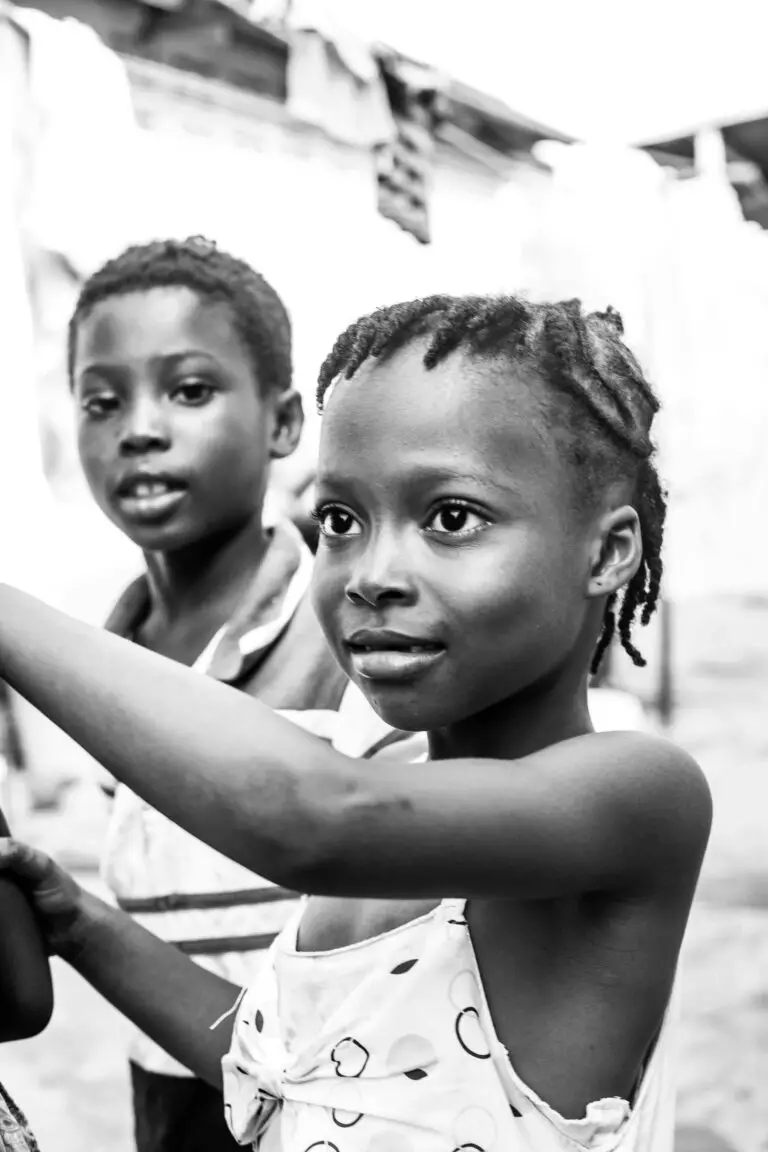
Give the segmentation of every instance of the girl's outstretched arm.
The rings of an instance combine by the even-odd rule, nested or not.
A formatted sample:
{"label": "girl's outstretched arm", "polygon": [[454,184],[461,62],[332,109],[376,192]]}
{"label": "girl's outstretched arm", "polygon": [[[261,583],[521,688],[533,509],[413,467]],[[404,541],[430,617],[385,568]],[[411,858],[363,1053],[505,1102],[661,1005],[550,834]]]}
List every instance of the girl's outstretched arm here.
{"label": "girl's outstretched arm", "polygon": [[0,676],[92,755],[107,771],[163,814],[228,857],[288,888],[314,842],[320,809],[332,811],[342,777],[335,769],[349,762],[323,742],[249,697],[134,644],[76,620],[15,589],[0,584]]}
{"label": "girl's outstretched arm", "polygon": [[380,773],[349,759],[249,697],[125,641],[73,620],[19,592],[0,587],[0,674],[124,783],[169,818],[232,859],[283,886],[304,892],[381,897],[497,896],[503,898],[542,898],[596,891],[664,892],[670,900],[690,901],[709,834],[711,807],[707,783],[691,758],[667,742],[644,734],[610,733],[568,739],[517,761],[445,760],[417,766],[393,764]]}

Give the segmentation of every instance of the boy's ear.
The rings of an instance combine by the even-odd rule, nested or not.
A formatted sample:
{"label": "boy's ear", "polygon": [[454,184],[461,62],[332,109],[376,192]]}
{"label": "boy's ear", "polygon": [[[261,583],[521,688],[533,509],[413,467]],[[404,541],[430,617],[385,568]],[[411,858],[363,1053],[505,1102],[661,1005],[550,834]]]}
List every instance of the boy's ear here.
{"label": "boy's ear", "polygon": [[270,454],[272,459],[280,459],[290,456],[295,450],[300,440],[304,422],[304,415],[302,399],[298,391],[293,388],[277,394],[274,400],[274,422]]}
{"label": "boy's ear", "polygon": [[637,571],[642,559],[643,550],[641,530],[637,512],[631,505],[624,505],[605,514],[600,520],[595,538],[591,569],[587,592],[589,598],[606,596],[619,591],[628,584]]}

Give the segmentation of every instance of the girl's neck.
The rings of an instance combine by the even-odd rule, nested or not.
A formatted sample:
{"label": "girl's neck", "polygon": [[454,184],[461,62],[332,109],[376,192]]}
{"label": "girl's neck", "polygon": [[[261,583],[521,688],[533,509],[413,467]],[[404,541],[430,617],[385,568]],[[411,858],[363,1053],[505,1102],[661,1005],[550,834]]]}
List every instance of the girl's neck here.
{"label": "girl's neck", "polygon": [[168,627],[201,613],[221,615],[224,623],[234,611],[251,582],[266,552],[269,538],[259,513],[236,530],[208,538],[190,547],[172,552],[148,552],[144,554],[150,593],[151,614],[156,624]]}
{"label": "girl's neck", "polygon": [[497,704],[454,725],[429,733],[430,758],[441,759],[465,757],[483,757],[498,759],[518,759],[565,740],[594,731],[587,704],[587,677],[570,675],[566,673],[550,684],[503,700]]}

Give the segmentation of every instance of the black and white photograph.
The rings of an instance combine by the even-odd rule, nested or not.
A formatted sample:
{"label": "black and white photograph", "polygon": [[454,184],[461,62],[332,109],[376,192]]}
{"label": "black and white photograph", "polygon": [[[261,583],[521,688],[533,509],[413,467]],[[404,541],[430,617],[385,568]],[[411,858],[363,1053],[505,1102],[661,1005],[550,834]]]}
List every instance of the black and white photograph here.
{"label": "black and white photograph", "polygon": [[748,0],[106,0],[0,0],[0,1152],[614,1152],[768,1152],[768,67],[768,5]]}

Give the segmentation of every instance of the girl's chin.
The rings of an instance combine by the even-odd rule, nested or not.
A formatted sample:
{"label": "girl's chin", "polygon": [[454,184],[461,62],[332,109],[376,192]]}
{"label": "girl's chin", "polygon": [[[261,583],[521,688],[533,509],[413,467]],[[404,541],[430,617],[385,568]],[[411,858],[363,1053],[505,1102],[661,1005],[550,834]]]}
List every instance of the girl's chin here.
{"label": "girl's chin", "polygon": [[414,690],[412,685],[407,692],[403,685],[375,684],[354,677],[354,681],[378,716],[389,726],[400,731],[416,733],[444,727],[453,722],[455,718],[445,706],[445,702],[425,699],[425,694]]}

